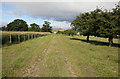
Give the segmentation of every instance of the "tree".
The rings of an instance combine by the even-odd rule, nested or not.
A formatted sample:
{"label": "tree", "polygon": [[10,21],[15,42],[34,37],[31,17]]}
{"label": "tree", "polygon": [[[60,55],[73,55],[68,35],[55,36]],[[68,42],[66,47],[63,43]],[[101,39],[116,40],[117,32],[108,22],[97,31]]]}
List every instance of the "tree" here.
{"label": "tree", "polygon": [[83,14],[81,14],[81,15],[76,17],[76,19],[70,24],[73,26],[73,30],[74,28],[79,31],[81,32],[79,33],[85,36],[87,36],[87,41],[89,41],[89,36],[91,35],[95,35],[96,33],[96,31],[98,27],[96,26],[97,22],[96,24],[96,19],[98,16],[98,14],[102,11],[99,9],[97,9],[92,12],[91,13],[87,12]]}
{"label": "tree", "polygon": [[89,36],[92,35],[100,37],[106,37],[110,39],[108,40],[110,44],[109,46],[111,46],[113,43],[113,38],[117,36],[118,35],[120,35],[120,18],[119,20],[120,16],[120,8],[117,4],[116,8],[112,8],[114,9],[110,12],[109,13],[106,9],[106,11],[102,11],[102,10],[97,8],[97,9],[89,13],[87,12],[83,14],[80,14],[82,15],[76,17],[76,18],[71,24],[73,28],[74,29],[80,31],[80,34],[87,36],[87,41],[89,41]]}
{"label": "tree", "polygon": [[38,24],[34,23],[30,24],[31,27],[29,29],[29,31],[33,31],[38,32],[40,31],[40,28]]}
{"label": "tree", "polygon": [[7,31],[7,27],[3,26],[2,29],[2,31]]}
{"label": "tree", "polygon": [[63,31],[59,31],[59,29],[56,34],[63,34]]}
{"label": "tree", "polygon": [[76,16],[76,19],[71,22],[71,26],[74,31],[76,31],[81,30],[79,29],[81,24],[80,25],[81,17],[79,17],[83,14],[81,14],[80,16]]}
{"label": "tree", "polygon": [[52,26],[50,26],[51,23],[47,21],[44,21],[44,22],[43,26],[41,30],[44,32],[52,32]]}
{"label": "tree", "polygon": [[15,19],[14,21],[9,23],[8,25],[7,23],[7,27],[8,31],[28,31],[28,26],[26,22],[24,20],[20,19]]}
{"label": "tree", "polygon": [[108,40],[110,44],[109,46],[112,46],[113,42],[113,38],[117,36],[118,35],[120,35],[120,18],[119,20],[120,16],[120,9],[118,5],[117,4],[116,8],[114,8],[112,12],[108,12],[106,9],[106,11],[102,13],[102,18],[100,19],[102,19],[99,27],[101,28],[99,29],[98,30],[99,35],[100,33],[100,36],[110,38]]}
{"label": "tree", "polygon": [[67,30],[66,30],[60,33],[65,34],[70,36],[71,35],[72,36],[76,34],[74,30],[71,29]]}

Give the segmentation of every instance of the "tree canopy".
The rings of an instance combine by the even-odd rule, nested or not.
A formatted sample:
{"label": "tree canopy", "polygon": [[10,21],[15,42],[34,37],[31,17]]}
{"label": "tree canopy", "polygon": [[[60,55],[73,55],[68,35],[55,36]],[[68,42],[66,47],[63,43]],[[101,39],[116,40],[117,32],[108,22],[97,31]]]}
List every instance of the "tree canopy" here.
{"label": "tree canopy", "polygon": [[89,36],[92,35],[100,37],[105,37],[109,38],[110,47],[112,45],[113,41],[113,37],[118,36],[116,35],[120,35],[120,18],[119,20],[120,16],[120,7],[118,5],[111,11],[106,11],[108,10],[102,11],[102,10],[97,8],[97,9],[91,12],[88,12],[81,14],[78,16],[76,18],[73,22],[71,22],[72,29],[76,31],[80,31],[80,34],[87,36],[87,41],[89,41]]}
{"label": "tree canopy", "polygon": [[40,28],[38,24],[34,23],[30,24],[31,27],[27,30],[32,31],[39,32],[40,30]]}
{"label": "tree canopy", "polygon": [[7,27],[3,26],[2,29],[2,31],[7,31]]}
{"label": "tree canopy", "polygon": [[13,21],[8,24],[7,23],[7,27],[8,31],[27,31],[28,30],[28,26],[26,22],[24,20],[20,19],[16,19]]}
{"label": "tree canopy", "polygon": [[47,21],[44,21],[43,28],[42,26],[41,31],[46,32],[52,32],[52,26],[50,26],[51,23]]}

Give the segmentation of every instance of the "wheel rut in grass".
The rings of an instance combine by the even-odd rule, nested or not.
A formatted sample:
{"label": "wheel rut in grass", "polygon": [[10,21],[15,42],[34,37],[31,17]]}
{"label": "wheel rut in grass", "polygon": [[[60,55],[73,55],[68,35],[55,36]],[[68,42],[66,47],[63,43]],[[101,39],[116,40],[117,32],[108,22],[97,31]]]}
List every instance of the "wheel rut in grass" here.
{"label": "wheel rut in grass", "polygon": [[59,42],[61,47],[61,52],[65,59],[67,68],[69,68],[66,70],[68,70],[72,73],[71,77],[77,77],[77,75],[75,73],[72,68],[71,63],[68,59],[68,58],[65,54],[63,47],[63,46],[60,42],[61,42],[59,38],[58,39]]}
{"label": "wheel rut in grass", "polygon": [[[76,60],[74,60],[75,58],[76,59],[76,55],[75,57],[74,55],[74,51],[73,50],[75,50],[75,48],[73,49],[72,45],[71,47],[72,43],[70,46],[62,35],[62,38],[59,40],[61,40],[63,45],[62,44],[63,48],[62,46],[63,49],[66,45],[67,48],[64,50],[67,50],[67,53],[65,52],[66,55],[70,55],[69,56],[72,60],[73,58],[72,62],[75,64],[72,65],[74,65],[75,73],[78,75],[76,76],[83,77],[95,77],[95,75],[88,67],[87,65],[86,67],[86,63],[82,63],[82,64],[78,66],[78,64],[76,64],[79,62],[81,63],[82,62],[77,60],[78,61],[77,62],[77,63],[76,63],[73,62],[76,62],[76,61]],[[71,55],[69,53],[70,52],[73,53],[72,58]],[[72,52],[70,51],[72,50]],[[67,39],[67,38],[66,37],[66,39]],[[63,44],[63,42],[64,42],[64,43]],[[70,42],[69,41],[69,43],[70,43]],[[65,44],[65,45],[64,46],[64,44]],[[69,48],[71,49],[68,49]],[[78,52],[79,52],[79,51],[78,50]],[[81,56],[81,58],[82,58],[82,57]],[[71,70],[71,72],[72,72],[72,71]],[[74,72],[73,73],[74,75]]]}
{"label": "wheel rut in grass", "polygon": [[[42,65],[44,66],[42,67],[46,67],[43,65],[45,65],[48,52],[48,48],[49,50],[51,39],[44,49],[40,54],[38,57],[38,58],[34,64],[32,65],[31,66],[31,67],[26,70],[23,75],[23,77],[38,77],[40,75],[36,75],[35,72],[40,71],[38,70],[42,70],[38,67],[38,62],[39,64],[42,60],[43,61]],[[42,56],[45,58],[41,59],[41,57]],[[42,72],[43,71],[41,71],[41,72]]]}
{"label": "wheel rut in grass", "polygon": [[[58,77],[62,77],[60,76],[65,77],[70,77],[68,76],[74,77],[78,77],[74,74],[76,73],[72,70],[71,64],[68,59],[68,58],[64,53],[64,51],[61,44],[59,44],[60,42],[58,37],[57,36],[53,36],[50,40],[46,47],[44,49],[40,54],[38,57],[38,58],[34,64],[32,65],[31,66],[31,67],[26,70],[24,75],[22,76],[25,77],[47,77],[45,76],[50,77],[55,77],[53,76]],[[52,66],[53,68],[53,69],[51,68]],[[52,56],[53,55],[55,56]],[[51,62],[48,62],[49,61]],[[65,69],[62,69],[63,68]]]}

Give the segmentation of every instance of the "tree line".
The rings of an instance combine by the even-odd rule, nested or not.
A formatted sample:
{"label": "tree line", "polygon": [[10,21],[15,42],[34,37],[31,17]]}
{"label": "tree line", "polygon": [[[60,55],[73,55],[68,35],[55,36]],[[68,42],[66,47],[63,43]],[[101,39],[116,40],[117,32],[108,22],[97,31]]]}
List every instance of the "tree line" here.
{"label": "tree line", "polygon": [[116,5],[115,8],[112,9],[112,11],[103,10],[98,8],[97,7],[94,11],[83,13],[78,16],[76,16],[76,19],[71,22],[72,29],[75,31],[81,32],[79,33],[82,35],[87,36],[87,41],[89,41],[89,36],[93,36],[102,37],[110,38],[108,40],[110,44],[110,47],[113,43],[113,38],[117,36],[118,35],[120,35],[120,6]]}
{"label": "tree line", "polygon": [[75,31],[71,29],[66,29],[68,30],[61,31],[57,31],[56,35],[57,34],[64,34],[70,36],[76,35],[76,32]]}
{"label": "tree line", "polygon": [[30,26],[29,28],[27,22],[21,19],[15,19],[15,20],[11,22],[8,24],[7,23],[7,27],[3,26],[2,29],[2,31],[28,31],[41,32],[39,31],[44,32],[52,32],[52,26],[50,26],[51,23],[47,21],[44,21],[43,27],[41,29],[38,24],[34,23],[30,24],[31,28]]}

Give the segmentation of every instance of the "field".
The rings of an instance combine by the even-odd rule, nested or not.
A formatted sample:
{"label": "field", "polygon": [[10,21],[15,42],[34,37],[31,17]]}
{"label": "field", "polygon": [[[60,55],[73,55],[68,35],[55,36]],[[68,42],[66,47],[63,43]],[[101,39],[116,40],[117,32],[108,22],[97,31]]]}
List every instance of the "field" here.
{"label": "field", "polygon": [[2,39],[2,44],[3,46],[8,45],[10,45],[18,43],[31,39],[43,36],[49,35],[51,33],[47,32],[29,32],[25,31],[27,32],[23,31],[17,31],[19,32],[15,31],[2,31],[1,35],[2,33],[2,38],[0,38],[1,41]]}
{"label": "field", "polygon": [[64,29],[52,29],[53,34],[54,33],[57,33],[59,31],[64,31]]}
{"label": "field", "polygon": [[24,41],[18,44],[15,44],[10,46],[6,46],[2,48],[2,73],[3,77],[7,76],[8,77],[14,77],[12,76],[19,77],[65,77],[118,77],[118,50],[119,48],[118,39],[114,39],[114,43],[116,43],[111,47],[107,46],[107,40],[106,38],[94,37],[90,37],[91,42],[86,42],[86,37],[82,36],[70,36],[55,34],[50,34],[50,35],[42,37],[35,38],[30,40]]}
{"label": "field", "polygon": [[34,34],[50,34],[50,32],[38,32],[26,31],[27,32],[23,31],[2,31],[2,34],[29,34],[27,33],[31,34],[29,33]]}

